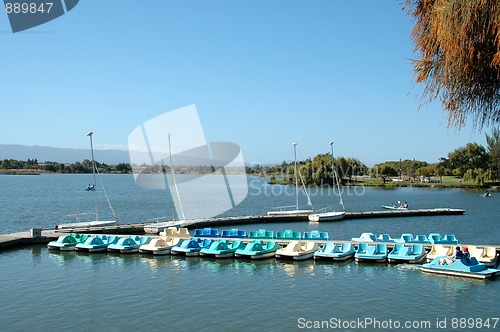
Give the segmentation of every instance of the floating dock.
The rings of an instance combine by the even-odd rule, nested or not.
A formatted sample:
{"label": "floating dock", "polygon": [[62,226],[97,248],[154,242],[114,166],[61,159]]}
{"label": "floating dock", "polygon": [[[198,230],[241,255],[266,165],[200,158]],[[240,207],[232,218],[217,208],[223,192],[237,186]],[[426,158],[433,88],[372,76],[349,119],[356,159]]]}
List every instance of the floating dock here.
{"label": "floating dock", "polygon": [[[144,226],[152,223],[133,223],[129,224],[121,224],[109,226],[95,227],[89,227],[59,230],[48,230],[32,229],[29,231],[4,235],[0,235],[0,249],[10,248],[20,246],[36,244],[45,244],[55,239],[61,234],[68,233],[120,234],[123,235],[134,234],[139,235],[144,234]],[[255,215],[249,216],[220,217],[203,219],[188,220],[181,226],[192,229],[196,228],[247,225],[253,224],[276,223],[299,222],[308,222],[308,217],[303,215]],[[403,217],[428,216],[443,215],[463,215],[466,211],[461,209],[441,208],[434,209],[394,210],[347,212],[343,220],[352,219],[382,218]],[[342,222],[342,220],[337,221],[331,221],[317,222],[319,223]]]}

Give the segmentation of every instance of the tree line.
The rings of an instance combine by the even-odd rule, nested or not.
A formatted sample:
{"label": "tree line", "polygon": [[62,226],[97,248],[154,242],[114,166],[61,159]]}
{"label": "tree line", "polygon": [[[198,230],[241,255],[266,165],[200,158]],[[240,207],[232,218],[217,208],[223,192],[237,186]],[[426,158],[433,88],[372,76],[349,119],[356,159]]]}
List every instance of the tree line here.
{"label": "tree line", "polygon": [[[12,159],[4,159],[0,161],[0,169],[9,170],[37,170],[41,172],[78,174],[81,173],[92,173],[92,161],[86,159],[81,162],[78,161],[74,163],[62,163],[51,161],[46,161],[40,164],[36,158],[25,160],[27,161]],[[117,173],[124,174],[133,172],[130,163],[121,163],[114,165],[110,165],[103,163],[96,162],[96,167],[100,173]]]}
{"label": "tree line", "polygon": [[[452,151],[445,157],[440,158],[437,163],[429,163],[425,161],[411,160],[388,161],[377,164],[370,168],[356,158],[340,156],[334,159],[335,169],[342,184],[354,183],[362,178],[380,179],[385,183],[387,179],[396,178],[402,181],[417,182],[442,182],[442,176],[453,176],[458,178],[462,181],[482,187],[500,181],[500,129],[494,129],[491,135],[486,135],[487,147],[474,143],[469,143]],[[2,159],[0,163],[0,169],[9,170],[37,170],[41,172],[58,173],[92,173],[92,161],[86,159],[81,162],[69,163],[62,163],[50,161],[39,163],[37,159],[29,159],[25,161],[10,159]],[[332,169],[332,159],[330,154],[326,153],[297,162],[299,184],[308,185],[331,185],[334,181]],[[286,184],[295,182],[295,162],[282,162],[281,164],[264,166],[258,165],[246,166],[247,174],[266,177],[270,177],[270,183],[279,183]],[[123,174],[132,173],[132,166],[128,163],[121,163],[114,165],[110,165],[96,161],[96,167],[100,173],[116,173]],[[208,166],[184,167],[177,169],[175,173],[210,173],[214,171],[214,167]],[[157,167],[150,172],[158,172]]]}
{"label": "tree line", "polygon": [[[411,160],[388,161],[377,164],[370,168],[356,158],[339,157],[334,159],[335,168],[342,184],[351,183],[361,177],[376,179],[380,179],[385,183],[388,178],[396,178],[401,181],[416,182],[442,182],[443,176],[454,176],[473,185],[482,187],[500,181],[500,130],[494,129],[491,135],[486,135],[487,144],[486,148],[476,143],[469,143],[452,151],[445,157],[440,158],[437,163],[429,163],[425,161]],[[297,162],[299,184],[312,185],[329,185],[333,183],[332,174],[332,159],[330,154],[320,154],[315,157]],[[263,167],[258,166],[250,169],[249,173],[258,174],[269,177],[271,183],[295,183],[294,163],[283,162],[279,165],[274,165]]]}

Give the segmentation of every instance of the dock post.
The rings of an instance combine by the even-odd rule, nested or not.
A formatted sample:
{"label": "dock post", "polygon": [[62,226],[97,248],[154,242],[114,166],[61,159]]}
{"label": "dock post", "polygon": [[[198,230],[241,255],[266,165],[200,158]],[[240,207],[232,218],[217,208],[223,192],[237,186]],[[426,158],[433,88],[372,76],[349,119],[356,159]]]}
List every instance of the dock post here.
{"label": "dock post", "polygon": [[37,228],[34,228],[30,229],[30,234],[32,238],[40,237],[41,235],[42,230]]}

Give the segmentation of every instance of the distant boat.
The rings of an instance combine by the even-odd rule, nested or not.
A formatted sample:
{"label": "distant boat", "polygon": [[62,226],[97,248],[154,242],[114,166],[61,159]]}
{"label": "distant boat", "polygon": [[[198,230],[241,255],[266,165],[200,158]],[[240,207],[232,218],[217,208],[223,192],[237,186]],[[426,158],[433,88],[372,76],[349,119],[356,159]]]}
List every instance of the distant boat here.
{"label": "distant boat", "polygon": [[[65,223],[57,225],[55,229],[69,229],[91,227],[95,227],[108,226],[117,224],[117,219],[108,197],[105,188],[103,186],[103,191],[107,201],[109,207],[113,215],[113,220],[99,220],[98,201],[97,190],[95,190],[96,186],[96,172],[98,176],[99,174],[94,157],[93,142],[92,140],[93,132],[89,132],[85,135],[90,137],[90,141],[92,158],[93,184],[88,186],[86,190],[89,191],[94,191],[95,198],[96,202],[95,211],[95,216],[96,220],[83,222],[79,221],[79,218],[82,213],[77,214],[73,214],[73,216],[76,216],[76,222],[70,223]],[[102,186],[102,180],[101,183]]]}
{"label": "distant boat", "polygon": [[[278,210],[272,210],[267,212],[268,215],[308,215],[315,212],[313,209],[303,209],[299,210],[299,196],[298,179],[299,173],[298,175],[297,164],[296,149],[297,143],[292,143],[294,150],[294,178],[295,188],[296,200],[295,209],[289,210],[291,209],[286,209],[294,206],[285,206],[277,207]],[[308,200],[307,204],[312,207],[312,204],[307,190],[305,190]]]}
{"label": "distant boat", "polygon": [[405,204],[401,205],[381,205],[382,208],[392,210],[408,210],[408,206],[406,202]]}
{"label": "distant boat", "polygon": [[335,192],[334,188],[337,187],[339,193],[339,197],[341,208],[342,206],[342,211],[334,211],[311,214],[308,215],[308,220],[314,222],[325,221],[334,221],[343,219],[346,215],[344,206],[341,194],[341,190],[339,186],[339,181],[335,166],[335,163],[333,151],[333,146],[334,142],[332,141],[329,143],[331,147],[332,167],[332,192]]}
{"label": "distant boat", "polygon": [[148,234],[157,234],[165,230],[170,227],[180,227],[184,225],[185,221],[185,216],[181,201],[180,195],[178,189],[175,177],[175,173],[173,167],[172,161],[171,144],[171,134],[167,134],[166,137],[168,138],[169,148],[169,163],[173,185],[180,207],[180,211],[182,216],[182,220],[176,220],[173,218],[169,221],[159,221],[168,218],[166,217],[156,218],[157,222],[145,225],[144,228],[144,232]]}

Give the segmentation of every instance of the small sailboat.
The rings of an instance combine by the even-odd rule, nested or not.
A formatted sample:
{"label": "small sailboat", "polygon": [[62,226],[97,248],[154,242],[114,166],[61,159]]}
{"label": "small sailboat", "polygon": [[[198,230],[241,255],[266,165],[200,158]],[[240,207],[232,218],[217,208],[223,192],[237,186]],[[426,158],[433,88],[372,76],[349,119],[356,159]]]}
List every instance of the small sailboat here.
{"label": "small sailboat", "polygon": [[329,145],[331,146],[332,168],[332,192],[335,193],[335,187],[337,187],[339,193],[339,197],[341,208],[342,206],[342,211],[338,211],[322,212],[318,213],[310,214],[308,216],[309,221],[315,222],[324,221],[335,221],[343,219],[345,216],[345,209],[342,198],[341,191],[339,185],[339,181],[338,176],[335,165],[335,161],[333,151],[333,146],[334,142],[330,141]]}
{"label": "small sailboat", "polygon": [[157,234],[165,230],[169,227],[182,227],[185,222],[185,216],[177,185],[175,178],[175,173],[173,168],[171,146],[171,135],[170,133],[165,136],[168,138],[169,148],[169,165],[173,184],[179,205],[182,218],[181,220],[176,220],[173,218],[169,221],[162,221],[168,219],[164,217],[162,218],[157,218],[155,223],[148,224],[144,226],[144,232],[148,234]]}
{"label": "small sailboat", "polygon": [[80,214],[74,214],[76,217],[76,222],[70,223],[65,223],[57,225],[55,229],[71,229],[89,227],[98,227],[114,225],[117,223],[117,219],[115,213],[107,195],[107,193],[101,181],[102,188],[108,204],[113,216],[113,220],[99,220],[98,199],[98,192],[99,191],[95,190],[96,186],[96,172],[98,176],[99,175],[94,156],[93,143],[92,139],[93,134],[92,130],[85,135],[90,137],[90,141],[92,158],[93,184],[88,186],[86,190],[94,192],[96,203],[95,212],[95,216],[96,220],[92,221],[79,221]]}
{"label": "small sailboat", "polygon": [[[277,208],[278,210],[267,211],[267,215],[295,215],[293,216],[302,215],[309,215],[315,211],[312,209],[299,209],[299,197],[298,178],[299,174],[297,168],[297,164],[296,149],[297,143],[292,143],[294,150],[294,177],[296,200],[295,209],[287,209],[294,206],[282,206]],[[312,205],[309,194],[307,190],[304,190],[307,196],[308,202],[307,202],[309,206],[313,206]]]}

